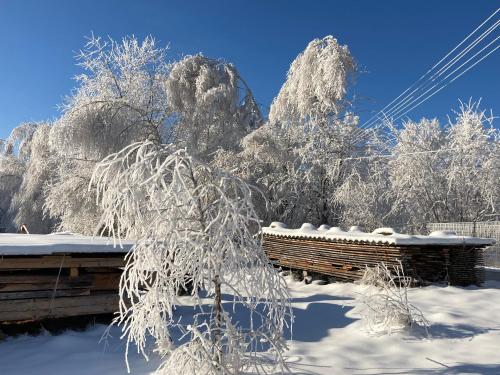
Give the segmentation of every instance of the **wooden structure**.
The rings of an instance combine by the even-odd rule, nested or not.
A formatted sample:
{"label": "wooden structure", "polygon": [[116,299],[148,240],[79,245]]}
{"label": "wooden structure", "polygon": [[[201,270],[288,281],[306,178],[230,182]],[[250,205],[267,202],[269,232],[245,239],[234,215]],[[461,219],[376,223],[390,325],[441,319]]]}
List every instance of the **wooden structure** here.
{"label": "wooden structure", "polygon": [[131,244],[127,243],[123,247],[115,246],[107,239],[77,236],[68,234],[42,235],[12,234],[0,234],[0,323],[35,321],[50,318],[58,318],[85,315],[92,315],[117,312],[118,308],[118,287],[126,252],[130,249]]}
{"label": "wooden structure", "polygon": [[480,284],[483,280],[481,270],[483,248],[495,242],[491,239],[457,236],[449,231],[435,232],[428,236],[416,236],[400,234],[389,228],[380,228],[372,233],[363,232],[357,227],[352,227],[349,231],[323,226],[317,229],[310,224],[304,224],[299,230],[287,229],[283,223],[274,223],[269,227],[263,229],[263,246],[268,257],[278,265],[287,268],[312,272],[330,276],[341,281],[353,281],[362,277],[366,266],[370,267],[382,262],[390,266],[402,265],[405,274],[411,276],[417,283],[446,281],[453,285],[461,285]]}

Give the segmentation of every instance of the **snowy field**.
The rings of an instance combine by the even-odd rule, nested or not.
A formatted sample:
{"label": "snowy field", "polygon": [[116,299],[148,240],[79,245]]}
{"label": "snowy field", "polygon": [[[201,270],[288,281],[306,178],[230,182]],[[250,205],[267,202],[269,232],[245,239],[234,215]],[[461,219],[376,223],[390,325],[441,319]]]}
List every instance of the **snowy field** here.
{"label": "snowy field", "polygon": [[[293,336],[287,356],[290,367],[295,374],[358,374],[363,375],[386,374],[500,374],[500,282],[489,282],[482,288],[472,287],[465,288],[432,286],[410,291],[410,301],[422,310],[432,325],[430,329],[431,338],[427,339],[402,334],[374,337],[364,331],[359,312],[360,307],[355,299],[362,287],[351,284],[308,285],[288,280],[296,319]],[[126,373],[124,358],[124,345],[119,339],[120,332],[116,328],[111,330],[112,338],[99,342],[107,327],[99,324],[83,332],[70,331],[56,336],[46,335],[10,338],[0,343],[1,375],[88,374],[114,375]],[[132,374],[151,374],[159,362],[152,353],[150,362],[146,362],[133,352],[130,357]]]}

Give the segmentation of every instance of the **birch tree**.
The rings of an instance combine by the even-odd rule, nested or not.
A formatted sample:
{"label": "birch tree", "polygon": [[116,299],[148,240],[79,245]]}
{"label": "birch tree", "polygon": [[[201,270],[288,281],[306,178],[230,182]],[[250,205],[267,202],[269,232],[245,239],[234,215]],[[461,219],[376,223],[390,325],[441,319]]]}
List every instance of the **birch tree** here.
{"label": "birch tree", "polygon": [[[278,365],[284,366],[282,355],[285,349],[284,329],[291,312],[285,281],[269,263],[260,245],[259,222],[252,203],[253,189],[240,179],[202,163],[189,156],[185,150],[173,151],[171,147],[146,142],[131,145],[119,152],[111,155],[98,164],[93,180],[97,187],[98,200],[103,213],[102,220],[105,229],[119,239],[125,236],[136,240],[133,249],[126,257],[126,266],[120,284],[121,303],[117,323],[122,324],[128,343],[134,342],[144,355],[147,337],[152,335],[164,360],[159,373],[214,374],[237,374],[250,370],[262,373],[265,369],[260,360],[260,351],[269,348]],[[177,290],[190,288],[195,317],[187,322],[176,316]],[[223,302],[223,291],[232,295],[230,302]],[[246,313],[249,325],[239,323]]]}
{"label": "birch tree", "polygon": [[122,41],[106,40],[91,35],[84,49],[77,54],[78,64],[85,71],[76,77],[78,87],[62,106],[63,113],[61,117],[54,125],[50,139],[51,147],[59,160],[56,176],[46,188],[46,214],[59,222],[59,229],[91,234],[101,214],[95,202],[94,192],[87,189],[95,164],[107,156],[134,142],[148,139],[159,144],[169,114],[168,103],[164,85],[170,67],[166,60],[166,49],[157,46],[153,37],[146,37],[142,42],[133,37],[126,37]]}
{"label": "birch tree", "polygon": [[205,57],[201,55],[186,56],[186,57],[173,65],[169,76],[166,82],[166,89],[173,118],[166,140],[170,143],[174,143],[179,147],[184,147],[192,154],[206,161],[213,159],[213,153],[219,149],[226,150],[237,150],[242,138],[261,124],[261,113],[250,89],[239,73],[234,65]]}
{"label": "birch tree", "polygon": [[348,111],[349,105],[346,94],[356,70],[356,65],[347,47],[340,45],[331,35],[321,39],[316,39],[309,43],[305,50],[293,61],[287,74],[287,79],[271,106],[268,123],[247,136],[243,142],[243,151],[236,156],[225,153],[219,155],[220,164],[234,162],[240,174],[260,187],[265,193],[270,203],[269,210],[261,205],[259,213],[266,222],[275,220],[284,221],[292,225],[299,225],[303,222],[337,224],[340,217],[339,208],[332,195],[344,177],[345,168],[339,160],[357,152],[358,145],[355,136],[359,118]]}

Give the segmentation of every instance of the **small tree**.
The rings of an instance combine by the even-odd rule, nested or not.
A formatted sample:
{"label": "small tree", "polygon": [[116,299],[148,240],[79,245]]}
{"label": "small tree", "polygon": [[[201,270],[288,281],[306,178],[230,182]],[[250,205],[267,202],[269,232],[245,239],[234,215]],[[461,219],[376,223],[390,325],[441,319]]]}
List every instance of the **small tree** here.
{"label": "small tree", "polygon": [[362,313],[366,329],[373,334],[391,334],[396,332],[409,331],[416,328],[423,328],[426,334],[428,334],[428,328],[430,324],[419,309],[409,302],[408,295],[408,291],[413,281],[411,277],[405,275],[401,264],[397,266],[389,267],[386,264],[382,263],[372,267],[366,267],[365,272],[359,283],[366,286],[365,290],[360,294],[361,300],[365,308]]}
{"label": "small tree", "polygon": [[[283,334],[291,311],[285,281],[270,264],[260,245],[260,237],[254,234],[260,230],[259,221],[252,204],[252,189],[241,179],[210,167],[189,156],[184,150],[172,152],[171,148],[145,142],[133,144],[99,162],[93,177],[98,189],[98,199],[103,210],[102,225],[117,238],[127,236],[135,239],[135,246],[126,258],[127,262],[120,284],[120,309],[117,322],[123,325],[128,344],[135,342],[144,356],[148,334],[154,338],[161,354],[166,358],[160,369],[168,373],[209,374],[236,374],[248,368],[261,374],[266,371],[260,362],[260,352],[268,346],[282,370],[284,365],[282,354],[285,349]],[[195,311],[192,323],[174,319],[177,291],[191,289]],[[249,316],[249,326],[237,323],[235,315],[236,308],[244,310]],[[228,305],[223,303],[223,289],[235,297]],[[207,310],[203,305],[202,298],[206,295],[212,302]],[[188,342],[174,335],[179,331]]]}

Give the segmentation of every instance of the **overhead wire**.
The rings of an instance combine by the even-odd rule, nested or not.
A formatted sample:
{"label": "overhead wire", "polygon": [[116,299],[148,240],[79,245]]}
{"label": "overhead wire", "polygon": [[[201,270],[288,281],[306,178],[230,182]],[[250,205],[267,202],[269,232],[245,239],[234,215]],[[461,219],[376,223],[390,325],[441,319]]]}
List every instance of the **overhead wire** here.
{"label": "overhead wire", "polygon": [[[415,82],[396,98],[359,127],[354,134],[357,140],[364,136],[369,132],[375,132],[380,127],[384,125],[383,121],[377,126],[369,126],[380,120],[388,119],[390,115],[398,115],[397,120],[424,102],[460,77],[498,49],[498,46],[486,53],[476,61],[459,73],[448,82],[442,86],[438,87],[449,78],[491,45],[498,40],[498,37],[477,52],[444,78],[440,80],[422,94],[413,99],[413,94],[426,88],[463,59],[475,47],[495,30],[500,24],[500,20],[498,20],[468,45],[464,47],[461,51],[437,71],[433,72],[436,68],[469,39],[500,11],[500,8],[494,12],[473,31]],[[417,105],[411,105],[434,89],[436,90],[416,104]],[[406,109],[411,106],[411,108],[401,113],[401,111]],[[405,94],[411,90],[410,94]],[[417,84],[419,86],[414,88]]]}

